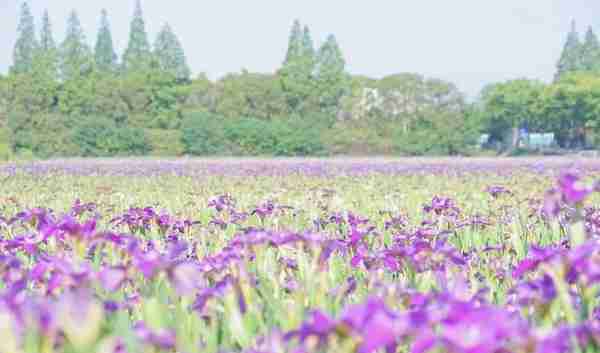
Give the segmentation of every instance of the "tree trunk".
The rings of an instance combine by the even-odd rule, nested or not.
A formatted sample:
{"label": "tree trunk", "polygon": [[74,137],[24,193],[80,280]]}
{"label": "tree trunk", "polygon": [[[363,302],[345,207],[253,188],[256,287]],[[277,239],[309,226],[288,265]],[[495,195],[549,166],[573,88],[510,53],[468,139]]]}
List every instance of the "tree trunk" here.
{"label": "tree trunk", "polygon": [[513,127],[511,130],[511,143],[509,147],[505,152],[503,155],[506,156],[510,155],[514,153],[518,147],[518,146],[520,139],[520,132],[518,127]]}

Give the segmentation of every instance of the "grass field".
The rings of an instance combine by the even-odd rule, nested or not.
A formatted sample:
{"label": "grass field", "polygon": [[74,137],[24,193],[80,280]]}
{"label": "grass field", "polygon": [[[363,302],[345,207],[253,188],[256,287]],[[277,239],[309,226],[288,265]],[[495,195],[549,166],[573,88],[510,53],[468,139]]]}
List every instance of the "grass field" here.
{"label": "grass field", "polygon": [[595,181],[600,177],[600,161],[589,159],[348,159],[60,160],[0,165],[0,353],[227,352],[462,352],[469,353],[522,352],[600,352],[600,312],[598,292],[600,277],[600,210]]}

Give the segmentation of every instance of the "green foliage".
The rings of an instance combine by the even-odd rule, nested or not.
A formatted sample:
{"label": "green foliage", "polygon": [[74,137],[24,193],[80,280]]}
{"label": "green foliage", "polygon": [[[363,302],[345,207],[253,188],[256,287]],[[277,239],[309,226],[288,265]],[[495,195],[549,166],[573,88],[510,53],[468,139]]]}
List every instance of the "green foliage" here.
{"label": "green foliage", "polygon": [[60,68],[61,76],[64,81],[76,80],[90,72],[93,66],[93,61],[90,48],[86,42],[86,38],[84,33],[78,16],[76,12],[72,11],[68,20],[67,27],[67,31],[65,39],[61,45],[60,54]]}
{"label": "green foliage", "polygon": [[397,134],[395,142],[395,147],[397,151],[403,154],[414,155],[454,155],[465,153],[470,145],[475,143],[477,136],[477,129],[471,122],[464,119],[464,115],[445,113],[436,115],[434,119],[425,119],[419,122],[417,127],[409,133],[405,133],[401,132]]}
{"label": "green foliage", "polygon": [[287,107],[285,94],[279,84],[277,77],[269,74],[250,73],[245,71],[240,74],[229,74],[219,81],[216,86],[219,98],[216,105],[215,110],[219,114],[226,117],[251,116],[263,119],[270,119],[287,115]]}
{"label": "green foliage", "polygon": [[393,140],[388,136],[382,136],[373,126],[371,121],[358,121],[348,121],[338,122],[329,129],[321,130],[321,140],[326,149],[330,154],[337,155],[371,155],[392,154]]}
{"label": "green foliage", "polygon": [[206,154],[253,155],[363,154],[463,154],[484,132],[514,149],[519,145],[519,128],[554,133],[561,147],[578,148],[594,142],[591,135],[600,133],[600,92],[597,74],[600,70],[600,43],[590,27],[582,44],[574,24],[565,44],[554,83],[550,85],[524,79],[495,84],[486,88],[477,102],[470,106],[453,83],[408,73],[390,75],[379,80],[360,76],[351,77],[346,71],[346,62],[335,37],[330,35],[316,52],[310,29],[296,20],[292,27],[284,63],[276,73],[254,73],[246,71],[226,75],[214,83],[203,74],[192,80],[182,44],[167,23],[161,30],[150,48],[140,1],[136,0],[128,44],[119,69],[106,10],[102,11],[97,39],[92,54],[76,12],[69,17],[65,39],[57,50],[48,11],[42,16],[39,44],[35,37],[34,20],[26,1],[22,4],[13,66],[8,76],[0,79],[0,126],[7,126],[10,133],[10,149],[20,155],[43,157],[80,154],[83,147],[85,155],[107,155],[152,153],[157,155]]}
{"label": "green foliage", "polygon": [[166,24],[159,33],[154,44],[154,56],[158,63],[159,70],[170,74],[180,81],[189,81],[191,73],[186,61],[186,59],[183,48],[179,40],[168,24]]}
{"label": "green foliage", "polygon": [[27,1],[24,1],[21,6],[20,16],[17,31],[17,39],[14,47],[13,56],[13,65],[11,69],[12,73],[23,73],[31,71],[34,54],[37,49],[38,45],[35,35],[35,29],[34,18],[32,14]]}
{"label": "green foliage", "polygon": [[114,73],[117,69],[117,57],[114,48],[107,11],[103,8],[101,15],[101,22],[97,37],[94,53],[96,67],[101,71],[108,73]]}
{"label": "green foliage", "polygon": [[182,141],[185,147],[185,152],[194,155],[202,155],[225,154],[228,148],[225,138],[225,134],[221,117],[206,112],[190,113],[184,120],[182,126]]}
{"label": "green foliage", "polygon": [[151,50],[145,27],[145,23],[140,0],[136,0],[135,10],[131,24],[128,45],[123,55],[122,63],[124,71],[128,72],[140,70],[147,68],[151,57]]}
{"label": "green foliage", "polygon": [[[49,16],[48,11],[45,11],[42,21],[42,28],[40,34],[40,44],[33,57],[33,70],[32,74],[39,83],[43,82],[51,86],[56,86],[56,82],[58,78],[58,52],[52,31],[52,27]],[[55,87],[50,88],[54,91]],[[50,92],[53,94],[56,92]]]}
{"label": "green foliage", "polygon": [[225,129],[225,136],[226,140],[238,147],[241,154],[246,155],[298,156],[319,154],[323,151],[323,147],[320,141],[318,130],[303,122],[295,119],[283,120],[266,121],[254,118],[242,118],[234,120],[226,120]]}
{"label": "green foliage", "polygon": [[330,35],[317,54],[315,71],[316,81],[316,88],[318,96],[319,107],[321,111],[328,112],[335,112],[339,104],[341,98],[349,93],[351,80],[349,75],[345,70],[345,60],[334,35]]}
{"label": "green foliage", "polygon": [[69,135],[69,127],[72,123],[64,116],[55,114],[43,113],[33,115],[22,112],[14,112],[9,114],[8,123],[8,127],[12,136],[11,141],[12,150],[19,156],[26,155],[32,155],[43,158],[78,155],[79,151],[76,144],[72,140]]}
{"label": "green foliage", "polygon": [[152,155],[159,156],[182,156],[185,152],[185,146],[182,141],[183,135],[181,130],[148,129],[146,129],[145,134],[150,145]]}
{"label": "green foliage", "polygon": [[600,72],[600,44],[596,35],[594,32],[592,27],[589,27],[586,33],[585,40],[582,47],[582,69],[586,71],[595,72]]}
{"label": "green foliage", "polygon": [[314,48],[308,27],[303,30],[299,21],[295,21],[291,31],[285,60],[281,68],[278,72],[281,86],[285,95],[289,111],[293,113],[304,113],[311,110],[316,104],[314,74],[316,60]]}
{"label": "green foliage", "polygon": [[9,160],[12,156],[12,150],[10,140],[10,132],[7,128],[1,127],[0,128],[0,161],[5,160]]}
{"label": "green foliage", "polygon": [[51,52],[56,50],[56,43],[54,39],[52,31],[52,27],[48,11],[46,10],[44,13],[42,20],[42,28],[40,34],[40,42],[39,49],[45,52]]}
{"label": "green foliage", "polygon": [[303,49],[304,41],[301,23],[299,20],[295,20],[292,26],[290,34],[288,43],[288,47],[284,63],[284,67],[288,63],[295,60],[303,55]]}
{"label": "green foliage", "polygon": [[301,120],[293,119],[286,120],[280,119],[270,121],[254,118],[225,119],[209,113],[190,114],[184,121],[183,128],[183,141],[187,153],[195,155],[225,154],[246,155],[302,156],[319,154],[323,153],[324,148],[320,141],[319,130]]}
{"label": "green foliage", "polygon": [[130,155],[144,155],[150,151],[150,144],[145,135],[142,129],[127,127],[119,127],[110,120],[105,118],[94,118],[96,119],[84,120],[78,123],[73,132],[73,140],[79,147],[81,155],[86,157],[97,156],[105,157],[109,156]]}
{"label": "green foliage", "polygon": [[482,97],[482,103],[485,111],[483,119],[490,129],[492,139],[501,140],[506,140],[506,132],[512,129],[511,140],[508,144],[514,150],[517,146],[519,141],[518,132],[518,128],[525,126],[535,129],[536,125],[540,127],[544,125],[539,119],[543,119],[539,111],[539,107],[540,99],[544,89],[544,84],[538,81],[523,79],[518,79],[488,86],[483,92]]}
{"label": "green foliage", "polygon": [[556,133],[559,145],[566,147],[577,148],[584,147],[585,143],[586,126],[597,126],[600,114],[600,77],[593,74],[577,73],[564,76],[561,80],[545,89],[539,103],[540,114],[543,118],[542,124],[548,129]]}
{"label": "green foliage", "polygon": [[582,47],[577,30],[575,21],[573,21],[571,30],[568,36],[557,66],[557,72],[554,80],[559,80],[563,75],[582,70],[583,68],[582,51]]}

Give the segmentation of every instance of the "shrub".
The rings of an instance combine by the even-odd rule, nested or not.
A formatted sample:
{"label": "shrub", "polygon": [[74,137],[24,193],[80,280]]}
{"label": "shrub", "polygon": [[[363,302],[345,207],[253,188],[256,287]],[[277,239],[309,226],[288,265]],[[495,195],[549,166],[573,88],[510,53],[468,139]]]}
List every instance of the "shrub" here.
{"label": "shrub", "polygon": [[9,148],[19,156],[23,155],[28,156],[33,155],[37,157],[46,158],[61,156],[71,156],[79,154],[79,147],[71,140],[68,126],[72,125],[66,116],[58,114],[53,114],[43,113],[34,115],[21,112],[14,112],[9,115],[8,122],[9,131],[12,136],[10,140],[11,148]]}
{"label": "shrub", "polygon": [[321,141],[320,130],[312,124],[301,121],[291,121],[279,120],[275,123],[271,123],[277,140],[273,154],[280,156],[297,156],[320,155],[325,154],[325,148]]}
{"label": "shrub", "polygon": [[152,155],[161,156],[181,156],[185,151],[185,146],[182,141],[182,131],[177,130],[149,129],[145,129],[145,133],[148,139],[150,146]]}
{"label": "shrub", "polygon": [[320,140],[319,130],[310,124],[299,119],[277,119],[273,121],[269,121],[253,118],[243,118],[235,120],[227,121],[225,129],[225,137],[232,144],[236,145],[241,153],[247,155],[301,156],[323,154],[324,148]]}
{"label": "shrub", "polygon": [[0,160],[7,160],[11,158],[12,154],[10,140],[10,134],[8,129],[4,128],[0,128]]}
{"label": "shrub", "polygon": [[277,138],[270,123],[266,121],[254,118],[242,118],[240,119],[230,120],[226,122],[224,131],[226,140],[230,142],[238,148],[240,153],[244,155],[269,155],[273,154],[277,144]]}
{"label": "shrub", "polygon": [[324,149],[320,139],[319,130],[310,124],[299,119],[278,119],[271,121],[254,118],[225,119],[209,113],[196,113],[190,115],[184,120],[182,132],[182,139],[186,152],[195,155],[209,155],[216,154],[294,156],[300,156],[322,154]]}
{"label": "shrub", "polygon": [[121,155],[146,155],[150,150],[150,145],[142,129],[127,127],[117,127],[113,121],[103,118],[87,118],[74,129],[72,137],[74,142],[78,145],[82,156],[98,156],[103,157]]}
{"label": "shrub", "polygon": [[379,135],[369,122],[357,122],[352,121],[348,122],[339,122],[334,125],[332,129],[322,130],[321,137],[327,151],[332,154],[339,154],[343,155],[347,154],[358,155],[387,154],[391,154],[391,139]]}
{"label": "shrub", "polygon": [[182,124],[182,132],[181,139],[186,153],[194,155],[204,155],[225,154],[228,150],[224,135],[223,118],[207,112],[195,112],[187,115]]}

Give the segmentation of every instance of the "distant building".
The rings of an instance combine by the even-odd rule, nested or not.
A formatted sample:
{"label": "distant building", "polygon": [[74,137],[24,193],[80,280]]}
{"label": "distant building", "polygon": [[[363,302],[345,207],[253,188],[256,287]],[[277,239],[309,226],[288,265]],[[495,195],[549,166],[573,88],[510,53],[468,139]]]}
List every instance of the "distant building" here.
{"label": "distant building", "polygon": [[524,141],[527,147],[532,149],[536,149],[549,148],[555,146],[556,142],[554,133],[529,133]]}

